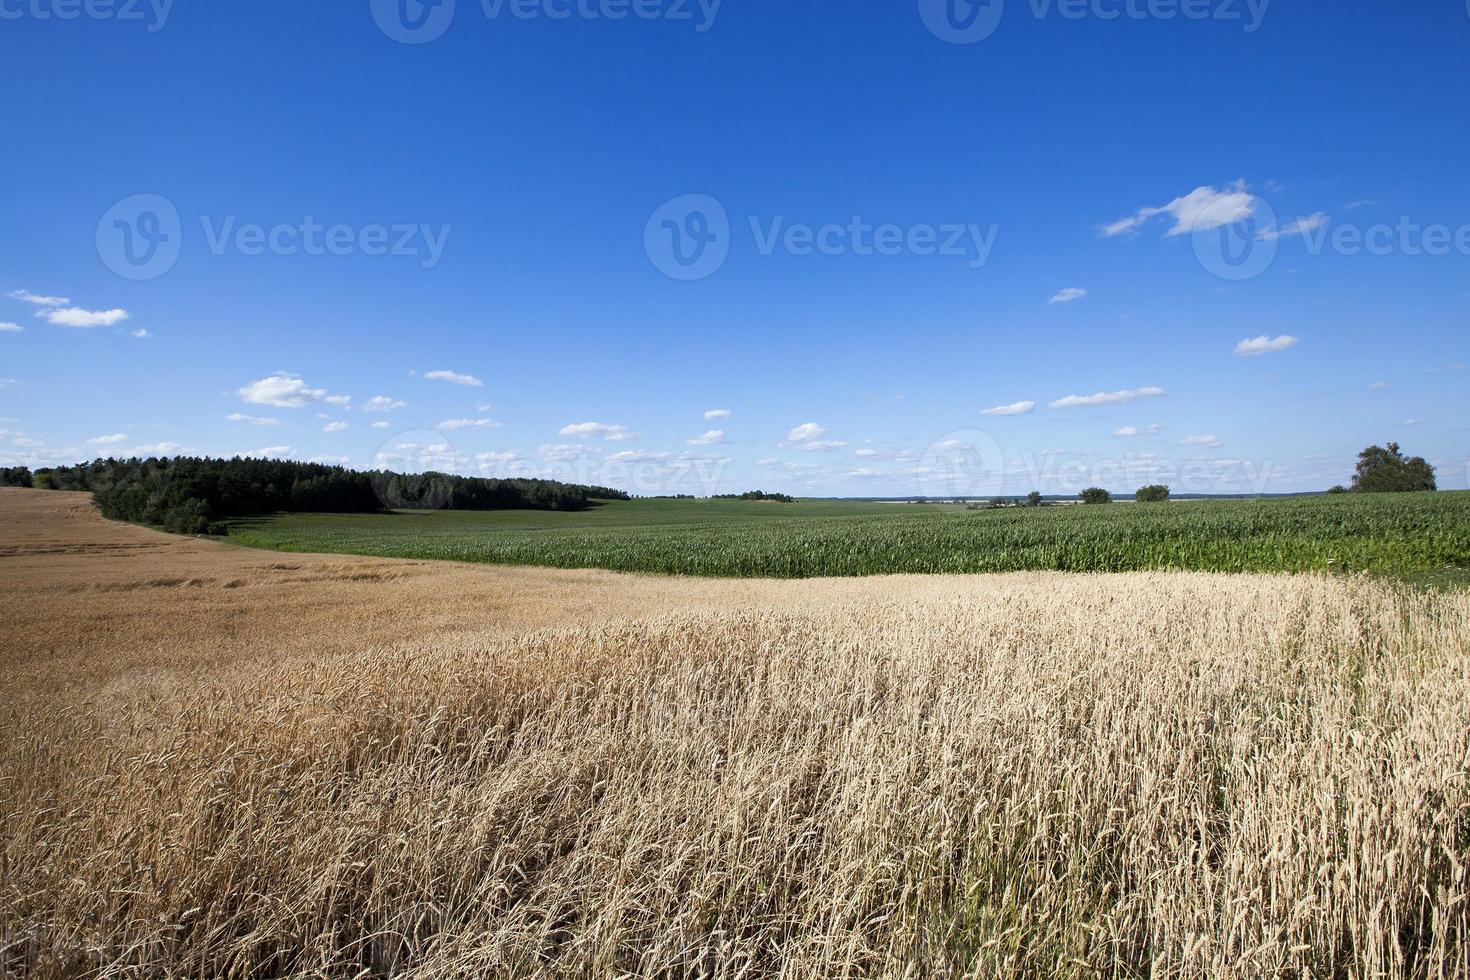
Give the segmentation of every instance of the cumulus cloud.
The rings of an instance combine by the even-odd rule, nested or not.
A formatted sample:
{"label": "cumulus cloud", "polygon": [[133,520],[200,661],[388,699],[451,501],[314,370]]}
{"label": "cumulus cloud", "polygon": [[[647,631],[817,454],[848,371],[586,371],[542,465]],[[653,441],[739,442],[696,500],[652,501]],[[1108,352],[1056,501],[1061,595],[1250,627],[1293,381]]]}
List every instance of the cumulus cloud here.
{"label": "cumulus cloud", "polygon": [[77,328],[89,328],[111,326],[130,318],[128,312],[122,309],[115,309],[103,311],[91,311],[76,307],[42,309],[35,314],[53,325]]}
{"label": "cumulus cloud", "polygon": [[1197,231],[1206,231],[1245,220],[1253,215],[1260,199],[1248,191],[1243,180],[1221,189],[1210,186],[1202,186],[1161,206],[1141,208],[1132,215],[1103,226],[1102,233],[1105,237],[1113,237],[1136,230],[1154,217],[1165,216],[1172,219],[1173,225],[1166,234],[1170,237]]}
{"label": "cumulus cloud", "polygon": [[469,428],[500,428],[502,423],[486,418],[480,418],[474,419],[464,418],[447,420],[438,424],[436,428],[448,431],[454,431]]}
{"label": "cumulus cloud", "polygon": [[704,413],[704,420],[711,421],[730,418],[733,414],[730,410],[721,408],[719,409],[713,409],[709,410]]}
{"label": "cumulus cloud", "polygon": [[288,408],[301,408],[317,402],[325,402],[344,406],[349,396],[331,396],[323,389],[311,388],[300,377],[286,373],[279,373],[253,382],[239,389],[237,393],[246,403]]}
{"label": "cumulus cloud", "polygon": [[1070,395],[1050,403],[1051,408],[1060,408],[1128,403],[1140,398],[1165,396],[1166,392],[1163,388],[1150,386],[1141,388],[1099,392],[1092,395],[1083,396],[1077,395]]}
{"label": "cumulus cloud", "polygon": [[382,395],[371,397],[362,407],[361,411],[371,413],[384,413],[406,407],[406,402]]}
{"label": "cumulus cloud", "polygon": [[151,338],[153,335],[145,328],[139,327],[129,332],[131,336],[138,339],[144,339]]}
{"label": "cumulus cloud", "polygon": [[380,420],[371,423],[371,428],[376,429],[385,429],[389,427],[389,422]]}
{"label": "cumulus cloud", "polygon": [[1222,444],[1217,436],[1210,434],[1204,435],[1192,435],[1182,440],[1182,444],[1188,446],[1218,447]]}
{"label": "cumulus cloud", "polygon": [[1032,400],[1026,400],[1005,405],[997,406],[983,410],[979,413],[986,416],[1012,416],[1026,414],[1032,412],[1036,406],[1036,402]]}
{"label": "cumulus cloud", "polygon": [[699,446],[716,445],[725,442],[726,433],[722,430],[710,430],[699,436],[691,438],[685,441],[688,445]]}
{"label": "cumulus cloud", "polygon": [[594,422],[585,422],[566,425],[558,433],[563,436],[570,436],[582,438],[600,438],[606,441],[619,442],[634,441],[639,437],[623,425]]}
{"label": "cumulus cloud", "polygon": [[246,423],[254,425],[277,425],[279,420],[269,417],[260,417],[252,416],[241,413],[233,413],[225,418],[229,421],[240,423]]}
{"label": "cumulus cloud", "polygon": [[329,433],[340,432],[348,429],[348,423],[339,421],[330,423],[324,427],[323,431]]}
{"label": "cumulus cloud", "polygon": [[89,445],[114,445],[128,440],[127,434],[117,433],[98,436],[86,440]]}
{"label": "cumulus cloud", "polygon": [[1272,338],[1266,335],[1242,340],[1236,345],[1234,353],[1239,356],[1258,356],[1281,351],[1299,344],[1299,338],[1289,335],[1283,335]]}
{"label": "cumulus cloud", "polygon": [[1048,305],[1056,305],[1068,303],[1083,298],[1088,295],[1088,290],[1084,288],[1069,287],[1059,291],[1048,300]]}
{"label": "cumulus cloud", "polygon": [[38,295],[24,289],[19,289],[6,294],[9,298],[36,305],[52,307],[65,306],[70,303],[70,299],[65,297]]}
{"label": "cumulus cloud", "polygon": [[23,332],[23,327],[18,324],[11,322],[0,322],[0,332]]}
{"label": "cumulus cloud", "polygon": [[784,448],[792,448],[810,452],[825,452],[844,448],[849,444],[843,441],[823,439],[828,430],[823,426],[815,422],[808,422],[797,426],[788,431],[786,440],[780,445]]}
{"label": "cumulus cloud", "polygon": [[1145,435],[1157,435],[1161,430],[1161,425],[1155,424],[1142,428],[1135,426],[1125,426],[1118,429],[1113,432],[1113,436],[1118,437],[1135,437]]}
{"label": "cumulus cloud", "polygon": [[283,457],[289,456],[292,452],[291,446],[271,446],[253,450],[248,450],[239,455],[246,457],[264,458]]}
{"label": "cumulus cloud", "polygon": [[607,462],[618,463],[663,462],[671,458],[672,453],[629,450],[625,450],[613,454],[607,458]]}
{"label": "cumulus cloud", "polygon": [[442,369],[425,372],[424,377],[429,380],[439,380],[458,385],[477,387],[483,386],[483,382],[475,376]]}

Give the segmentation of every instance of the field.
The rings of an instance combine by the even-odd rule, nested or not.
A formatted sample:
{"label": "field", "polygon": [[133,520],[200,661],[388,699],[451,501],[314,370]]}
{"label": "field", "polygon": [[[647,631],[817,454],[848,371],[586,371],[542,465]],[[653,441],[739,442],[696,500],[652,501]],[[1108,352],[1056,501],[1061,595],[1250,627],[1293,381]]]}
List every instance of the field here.
{"label": "field", "polygon": [[448,512],[381,515],[287,515],[235,523],[230,536],[241,544],[290,551],[337,553],[708,576],[823,577],[900,573],[964,573],[1044,570],[1112,572],[1163,569],[1235,572],[1365,571],[1420,576],[1470,569],[1470,492],[1209,501],[971,511],[949,506],[804,501],[796,504],[650,500],[608,503],[585,513],[501,512]]}
{"label": "field", "polygon": [[473,976],[1470,977],[1470,594],[1413,589],[1361,576],[1049,573],[732,581],[262,552],[100,521],[82,495],[0,490],[0,670],[0,973],[23,976]]}

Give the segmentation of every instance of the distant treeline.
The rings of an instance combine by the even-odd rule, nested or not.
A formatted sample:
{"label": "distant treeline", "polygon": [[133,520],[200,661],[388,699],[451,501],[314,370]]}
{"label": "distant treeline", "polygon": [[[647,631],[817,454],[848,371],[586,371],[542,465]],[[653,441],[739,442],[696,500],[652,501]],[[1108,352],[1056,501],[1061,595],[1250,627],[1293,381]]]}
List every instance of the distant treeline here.
{"label": "distant treeline", "polygon": [[573,511],[584,509],[598,499],[630,499],[624,492],[608,488],[530,479],[483,479],[438,473],[410,474],[354,471],[340,467],[283,460],[246,458],[220,459],[182,457],[173,459],[101,459],[76,466],[37,470],[25,484],[16,470],[4,470],[6,482],[60,490],[91,491],[104,517],[158,526],[179,533],[207,533],[219,519],[281,512],[368,513],[391,509],[444,509],[477,510],[520,509]]}
{"label": "distant treeline", "polygon": [[0,486],[7,487],[33,487],[33,473],[26,467],[6,467],[0,469]]}
{"label": "distant treeline", "polygon": [[712,499],[734,499],[750,501],[766,501],[786,503],[794,503],[796,498],[782,493],[772,493],[759,490],[738,494],[715,495]]}

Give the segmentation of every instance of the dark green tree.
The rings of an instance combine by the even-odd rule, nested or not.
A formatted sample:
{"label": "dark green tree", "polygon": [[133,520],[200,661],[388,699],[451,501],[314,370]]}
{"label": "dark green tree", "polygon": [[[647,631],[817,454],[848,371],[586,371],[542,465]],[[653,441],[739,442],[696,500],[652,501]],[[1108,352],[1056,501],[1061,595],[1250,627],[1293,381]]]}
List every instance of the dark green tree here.
{"label": "dark green tree", "polygon": [[1374,445],[1360,452],[1351,488],[1360,493],[1433,491],[1437,489],[1433,467],[1421,457],[1404,457],[1398,443],[1390,442],[1386,448]]}
{"label": "dark green tree", "polygon": [[1043,502],[1043,496],[1038,490],[1033,490],[1026,497],[1025,505],[1029,507],[1040,507]]}
{"label": "dark green tree", "polygon": [[1112,498],[1110,492],[1105,489],[1097,487],[1092,487],[1083,490],[1079,495],[1082,503],[1091,505],[1112,503]]}
{"label": "dark green tree", "polygon": [[1137,502],[1163,502],[1168,500],[1170,496],[1170,488],[1165,485],[1149,485],[1138,489],[1135,495]]}

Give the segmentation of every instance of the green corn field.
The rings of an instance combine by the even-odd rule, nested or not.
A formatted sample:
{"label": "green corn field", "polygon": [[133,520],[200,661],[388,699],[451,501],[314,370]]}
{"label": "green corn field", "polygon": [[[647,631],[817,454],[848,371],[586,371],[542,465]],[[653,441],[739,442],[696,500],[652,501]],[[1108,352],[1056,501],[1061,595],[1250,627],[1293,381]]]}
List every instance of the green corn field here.
{"label": "green corn field", "polygon": [[369,515],[283,515],[234,523],[230,536],[240,544],[282,550],[704,576],[797,578],[898,573],[969,573],[1041,570],[1092,572],[1175,570],[1238,572],[1350,571],[1409,575],[1470,569],[1470,491],[1414,494],[1360,495],[978,510],[950,506],[807,501],[785,505],[723,501],[653,500],[614,502],[585,513],[453,512]]}

